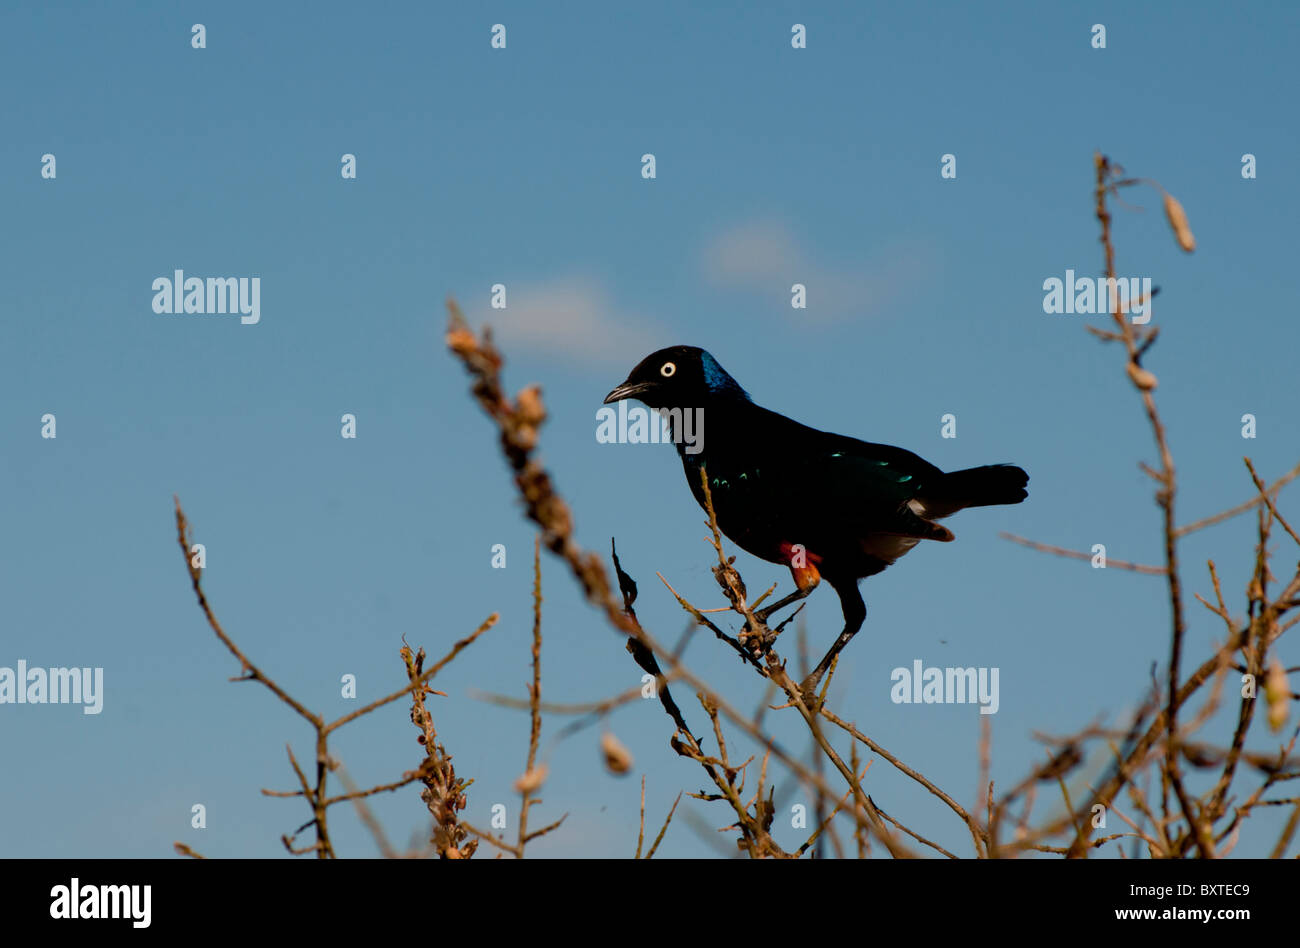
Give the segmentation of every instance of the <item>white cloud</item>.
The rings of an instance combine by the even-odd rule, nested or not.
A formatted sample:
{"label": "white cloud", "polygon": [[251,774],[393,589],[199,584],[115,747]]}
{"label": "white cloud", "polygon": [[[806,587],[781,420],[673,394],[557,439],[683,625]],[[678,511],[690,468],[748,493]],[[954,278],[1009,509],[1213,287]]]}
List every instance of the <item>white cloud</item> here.
{"label": "white cloud", "polygon": [[497,310],[485,304],[472,312],[475,325],[489,324],[504,347],[517,346],[571,358],[576,361],[625,363],[630,354],[643,354],[658,348],[656,341],[660,336],[654,323],[641,315],[620,310],[600,283],[588,277],[567,277],[537,285],[507,284],[507,308]]}
{"label": "white cloud", "polygon": [[705,247],[702,256],[704,274],[714,285],[755,293],[788,309],[792,283],[803,283],[807,288],[807,310],[788,310],[800,318],[826,321],[884,313],[890,302],[922,279],[925,268],[916,247],[892,247],[883,258],[853,269],[839,269],[816,263],[784,225],[770,221],[756,221],[734,227],[720,234]]}
{"label": "white cloud", "polygon": [[736,286],[769,285],[777,274],[807,269],[807,261],[788,230],[777,224],[769,222],[758,222],[732,228],[714,239],[705,250],[705,273],[717,283]]}

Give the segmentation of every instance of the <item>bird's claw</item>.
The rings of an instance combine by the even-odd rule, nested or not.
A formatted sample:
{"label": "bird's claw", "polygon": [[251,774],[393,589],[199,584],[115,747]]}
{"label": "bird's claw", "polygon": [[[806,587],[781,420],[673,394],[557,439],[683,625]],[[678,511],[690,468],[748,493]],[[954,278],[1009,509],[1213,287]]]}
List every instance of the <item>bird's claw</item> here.
{"label": "bird's claw", "polygon": [[753,613],[762,628],[755,630],[747,623],[742,632],[741,641],[758,657],[764,657],[770,650],[775,641],[776,636],[767,628],[763,619],[758,613]]}
{"label": "bird's claw", "polygon": [[822,701],[817,691],[821,679],[821,675],[814,674],[805,679],[799,686],[800,695],[804,704],[810,711],[815,712],[821,707]]}

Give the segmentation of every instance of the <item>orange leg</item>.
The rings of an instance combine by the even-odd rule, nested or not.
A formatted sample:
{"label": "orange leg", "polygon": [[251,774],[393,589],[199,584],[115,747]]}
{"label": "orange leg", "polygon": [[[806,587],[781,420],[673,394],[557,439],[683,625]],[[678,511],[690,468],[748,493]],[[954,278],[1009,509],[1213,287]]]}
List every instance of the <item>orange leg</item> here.
{"label": "orange leg", "polygon": [[764,622],[774,612],[784,607],[807,597],[822,580],[816,564],[821,558],[795,545],[783,543],[780,550],[786,559],[796,588],[794,592],[769,606],[755,612],[755,616]]}

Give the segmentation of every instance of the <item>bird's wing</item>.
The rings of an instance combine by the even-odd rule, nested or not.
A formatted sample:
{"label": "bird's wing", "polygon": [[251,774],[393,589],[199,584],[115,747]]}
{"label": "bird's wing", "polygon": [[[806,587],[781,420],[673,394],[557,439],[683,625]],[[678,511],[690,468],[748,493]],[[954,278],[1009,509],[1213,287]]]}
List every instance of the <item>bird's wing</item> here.
{"label": "bird's wing", "polygon": [[[827,535],[857,532],[860,537],[875,534],[924,539],[951,540],[951,532],[919,515],[916,493],[943,477],[943,471],[903,448],[867,442],[815,429],[755,405],[746,405],[744,414],[731,416],[708,437],[709,475],[720,520],[741,521],[752,530]],[[683,455],[697,500],[704,504],[695,460]]]}
{"label": "bird's wing", "polygon": [[939,469],[903,449],[845,439],[843,444],[831,445],[831,450],[809,457],[805,463],[808,480],[816,484],[816,505],[827,519],[837,517],[847,526],[851,525],[865,532],[927,539],[952,540],[950,531],[920,515],[913,500],[925,484],[943,476]]}

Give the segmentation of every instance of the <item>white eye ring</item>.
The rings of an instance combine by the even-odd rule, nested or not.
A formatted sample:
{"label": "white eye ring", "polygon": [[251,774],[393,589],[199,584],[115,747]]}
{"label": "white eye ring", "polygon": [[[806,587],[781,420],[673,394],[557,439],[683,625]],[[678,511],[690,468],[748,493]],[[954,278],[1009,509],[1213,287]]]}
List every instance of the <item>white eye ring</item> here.
{"label": "white eye ring", "polygon": [[660,371],[662,376],[666,378],[674,375],[676,371],[676,365],[672,362],[666,362],[661,367]]}

